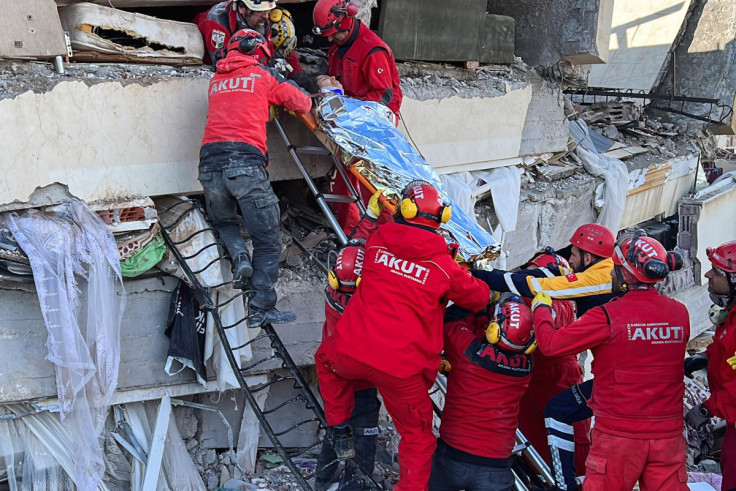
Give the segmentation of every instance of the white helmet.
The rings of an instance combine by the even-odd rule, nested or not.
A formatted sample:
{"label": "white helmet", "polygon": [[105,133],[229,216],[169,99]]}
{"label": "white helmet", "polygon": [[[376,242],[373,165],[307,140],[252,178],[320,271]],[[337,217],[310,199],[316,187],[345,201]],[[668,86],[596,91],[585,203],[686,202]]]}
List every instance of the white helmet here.
{"label": "white helmet", "polygon": [[270,11],[276,7],[276,0],[234,0],[232,4],[233,10],[237,10],[237,3],[243,3],[250,11]]}

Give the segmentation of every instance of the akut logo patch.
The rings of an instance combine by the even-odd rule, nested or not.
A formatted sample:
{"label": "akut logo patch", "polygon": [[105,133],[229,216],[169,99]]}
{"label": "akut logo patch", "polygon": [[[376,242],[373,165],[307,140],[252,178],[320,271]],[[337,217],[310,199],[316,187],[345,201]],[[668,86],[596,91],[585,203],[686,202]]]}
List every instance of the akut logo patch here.
{"label": "akut logo patch", "polygon": [[509,304],[508,307],[509,314],[507,318],[506,326],[510,329],[519,329],[520,325],[520,310],[518,304]]}
{"label": "akut logo patch", "polygon": [[425,284],[430,270],[426,267],[422,266],[410,261],[398,258],[391,253],[382,249],[378,249],[375,258],[375,263],[389,269],[392,274],[396,274],[421,284]]}
{"label": "akut logo patch", "polygon": [[631,324],[627,325],[627,333],[629,341],[648,341],[654,344],[661,344],[680,343],[684,342],[684,331],[682,326],[671,326],[665,323],[645,323],[640,324]]}

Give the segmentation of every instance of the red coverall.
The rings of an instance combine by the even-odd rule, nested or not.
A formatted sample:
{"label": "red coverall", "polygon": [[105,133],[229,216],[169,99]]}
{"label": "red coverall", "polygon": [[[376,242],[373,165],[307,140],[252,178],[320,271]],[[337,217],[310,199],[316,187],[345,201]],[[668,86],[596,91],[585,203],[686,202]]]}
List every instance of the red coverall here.
{"label": "red coverall", "polygon": [[688,312],[684,305],[672,299],[662,296],[653,288],[643,290],[632,290],[602,306],[591,309],[577,321],[557,330],[549,308],[537,308],[534,315],[537,340],[542,351],[551,356],[571,354],[591,349],[594,355],[592,367],[595,383],[589,404],[595,416],[592,447],[587,460],[583,490],[628,491],[639,481],[641,490],[688,490],[685,463],[685,443],[683,435],[684,356],[690,329]]}
{"label": "red coverall", "polygon": [[[232,9],[233,0],[228,0],[216,4],[208,11],[198,14],[193,21],[198,27],[202,34],[206,50],[204,64],[213,64],[216,51],[226,47],[231,36],[240,29],[248,28],[246,24],[238,21],[237,12]],[[286,60],[293,68],[293,73],[301,73],[302,69],[296,53],[294,51]],[[275,52],[269,28],[265,37],[270,51]]]}
{"label": "red coverall", "polygon": [[[547,402],[556,395],[574,385],[582,382],[582,372],[575,354],[551,357],[544,354],[540,348],[531,353],[534,361],[534,368],[529,385],[522,399],[519,414],[519,428],[543,458],[550,465],[549,449],[547,443],[547,432],[545,427],[544,412]],[[590,445],[590,419],[573,423],[575,442],[575,463],[576,469],[584,469]],[[575,311],[574,304],[570,301],[556,301],[552,304],[556,314],[555,322],[558,329],[574,322],[575,318]]]}
{"label": "red coverall", "polygon": [[322,344],[322,351],[315,359],[328,425],[343,424],[350,416],[354,407],[353,381],[367,381],[377,387],[401,437],[399,445],[400,481],[394,489],[398,491],[421,491],[426,489],[431,469],[431,460],[436,444],[432,429],[432,405],[427,390],[434,382],[440,362],[443,317],[446,301],[451,300],[473,312],[482,309],[489,300],[490,292],[486,284],[473,277],[453,260],[442,236],[431,230],[402,223],[388,223],[381,226],[368,241],[361,282],[337,326],[335,337]]}
{"label": "red coverall", "polygon": [[736,488],[736,371],[727,363],[727,359],[734,356],[736,349],[736,307],[732,307],[728,313],[724,323],[716,328],[713,341],[706,350],[708,357],[708,380],[711,396],[704,404],[710,413],[726,420],[727,424],[726,433],[722,445],[720,466],[723,473],[722,490],[731,490]]}
{"label": "red coverall", "polygon": [[477,337],[470,317],[460,321],[444,324],[444,351],[453,371],[447,376],[448,383],[440,429],[440,438],[451,447],[474,455],[496,459],[505,459],[510,457],[514,444],[520,400],[531,378],[533,362],[529,355],[505,352]]}
{"label": "red coverall", "polygon": [[[328,51],[329,74],[338,78],[346,95],[357,99],[380,102],[388,106],[397,116],[403,97],[400,85],[400,79],[391,50],[382,39],[356,19],[347,41],[342,45],[333,44]],[[338,221],[346,233],[354,227],[361,218],[357,205],[348,203],[338,203],[334,205],[338,215]],[[331,194],[348,195],[347,188],[339,176],[332,174],[330,182]],[[365,202],[371,195],[351,174],[351,181]]]}

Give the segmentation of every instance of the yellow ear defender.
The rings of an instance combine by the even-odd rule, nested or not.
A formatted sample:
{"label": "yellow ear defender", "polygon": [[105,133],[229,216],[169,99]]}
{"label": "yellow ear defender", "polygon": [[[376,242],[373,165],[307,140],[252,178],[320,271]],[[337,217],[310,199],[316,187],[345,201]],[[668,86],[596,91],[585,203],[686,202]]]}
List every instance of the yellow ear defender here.
{"label": "yellow ear defender", "polygon": [[282,17],[286,17],[293,22],[293,18],[289,11],[285,9],[276,8],[270,11],[269,15],[269,19],[271,23],[276,23],[281,21]]}
{"label": "yellow ear defender", "polygon": [[500,339],[501,330],[499,324],[495,322],[491,322],[487,328],[485,332],[487,341],[491,344],[497,344]]}
{"label": "yellow ear defender", "polygon": [[[416,203],[409,198],[404,198],[401,202],[400,210],[403,217],[407,219],[411,219],[416,218],[419,212]],[[450,221],[452,214],[450,205],[443,205],[438,215],[441,223],[446,223]],[[433,216],[432,218],[438,218]]]}
{"label": "yellow ear defender", "polygon": [[362,277],[360,276],[356,279],[356,283],[355,287],[357,288],[360,284],[362,280]]}
{"label": "yellow ear defender", "polygon": [[340,286],[340,282],[337,276],[334,271],[335,270],[330,270],[328,273],[328,284],[330,288],[334,290],[338,290]]}
{"label": "yellow ear defender", "polygon": [[531,354],[537,347],[537,343],[536,338],[535,340],[524,352],[524,354]]}

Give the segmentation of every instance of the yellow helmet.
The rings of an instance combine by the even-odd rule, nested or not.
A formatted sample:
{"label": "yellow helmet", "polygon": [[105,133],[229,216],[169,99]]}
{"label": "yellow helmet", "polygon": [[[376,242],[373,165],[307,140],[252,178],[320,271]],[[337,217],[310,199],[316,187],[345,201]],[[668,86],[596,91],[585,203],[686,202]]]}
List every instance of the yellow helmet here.
{"label": "yellow helmet", "polygon": [[271,36],[275,51],[280,52],[284,58],[289,57],[295,49],[297,44],[297,38],[292,16],[286,9],[273,9],[268,16],[271,23]]}

